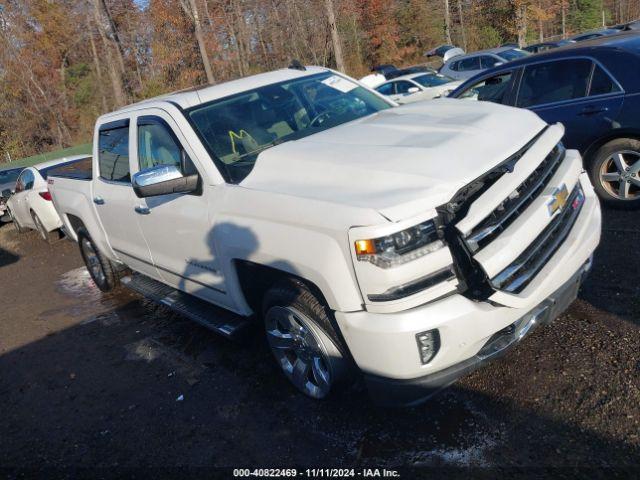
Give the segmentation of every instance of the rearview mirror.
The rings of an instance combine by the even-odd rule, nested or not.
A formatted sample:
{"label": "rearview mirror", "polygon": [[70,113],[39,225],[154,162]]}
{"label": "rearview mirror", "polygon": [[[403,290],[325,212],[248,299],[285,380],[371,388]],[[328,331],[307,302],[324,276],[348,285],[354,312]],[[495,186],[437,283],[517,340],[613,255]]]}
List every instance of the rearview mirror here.
{"label": "rearview mirror", "polygon": [[158,165],[135,173],[132,178],[132,184],[134,191],[138,197],[142,198],[169,194],[178,193],[190,193],[199,191],[200,187],[200,178],[197,173],[185,176],[182,173],[175,165]]}

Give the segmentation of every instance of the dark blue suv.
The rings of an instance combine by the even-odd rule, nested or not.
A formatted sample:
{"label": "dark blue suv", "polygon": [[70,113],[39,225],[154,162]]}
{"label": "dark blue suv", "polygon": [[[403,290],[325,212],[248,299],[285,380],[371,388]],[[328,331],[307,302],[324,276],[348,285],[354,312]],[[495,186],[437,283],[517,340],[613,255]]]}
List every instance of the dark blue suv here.
{"label": "dark blue suv", "polygon": [[618,35],[586,41],[533,55],[489,70],[468,80],[448,96],[455,98],[490,101],[533,110],[548,123],[562,122],[567,132],[563,141],[566,146],[580,151],[597,193],[605,204],[623,208],[640,208],[640,33],[624,33]]}

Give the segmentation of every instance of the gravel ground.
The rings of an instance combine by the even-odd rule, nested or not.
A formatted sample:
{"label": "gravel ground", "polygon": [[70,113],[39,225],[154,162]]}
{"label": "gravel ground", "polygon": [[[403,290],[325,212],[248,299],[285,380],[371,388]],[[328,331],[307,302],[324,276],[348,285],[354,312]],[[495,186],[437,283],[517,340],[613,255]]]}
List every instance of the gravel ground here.
{"label": "gravel ground", "polygon": [[606,211],[603,237],[592,274],[568,312],[549,326],[539,328],[510,354],[460,381],[430,402],[414,409],[394,410],[375,408],[360,387],[324,402],[313,402],[296,393],[277,369],[258,332],[240,345],[226,340],[131,293],[101,294],[88,279],[75,244],[63,240],[49,247],[33,233],[18,236],[10,225],[0,228],[0,281],[3,305],[0,314],[0,465],[9,476],[26,469],[36,473],[72,468],[103,468],[102,472],[115,472],[114,467],[285,466],[398,467],[402,466],[531,468],[560,467],[553,476],[577,472],[568,468],[619,467],[640,468],[640,270],[638,213]]}

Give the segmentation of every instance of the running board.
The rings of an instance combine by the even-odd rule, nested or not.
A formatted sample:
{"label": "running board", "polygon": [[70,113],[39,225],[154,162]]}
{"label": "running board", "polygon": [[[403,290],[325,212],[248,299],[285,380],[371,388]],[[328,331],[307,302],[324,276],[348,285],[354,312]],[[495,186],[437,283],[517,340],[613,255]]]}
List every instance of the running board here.
{"label": "running board", "polygon": [[230,339],[236,339],[249,328],[251,322],[240,316],[202,300],[194,296],[178,290],[139,273],[121,278],[121,283],[128,288],[159,304],[163,305],[184,316]]}

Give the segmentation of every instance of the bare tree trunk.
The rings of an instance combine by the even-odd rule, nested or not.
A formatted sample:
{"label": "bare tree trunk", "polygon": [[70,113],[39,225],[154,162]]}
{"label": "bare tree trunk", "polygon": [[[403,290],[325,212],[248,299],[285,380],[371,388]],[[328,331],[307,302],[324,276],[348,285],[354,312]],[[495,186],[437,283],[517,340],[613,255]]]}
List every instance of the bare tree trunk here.
{"label": "bare tree trunk", "polygon": [[343,58],[341,42],[338,31],[336,23],[334,7],[333,0],[325,0],[325,2],[327,13],[327,17],[329,25],[331,31],[331,35],[334,53],[337,69],[342,72],[346,71],[345,70],[345,66]]}
{"label": "bare tree trunk", "polygon": [[515,15],[516,15],[516,26],[518,38],[518,43],[520,47],[524,47],[526,43],[527,25],[527,18],[526,13],[527,9],[526,4],[517,3]]}
{"label": "bare tree trunk", "polygon": [[120,107],[126,104],[126,99],[122,83],[122,78],[119,70],[113,58],[112,49],[101,24],[101,16],[99,0],[94,0],[94,18],[98,32],[101,38],[106,55],[107,63],[107,70],[108,70],[112,85],[116,107]]}
{"label": "bare tree trunk", "polygon": [[94,65],[96,72],[96,76],[98,85],[98,89],[100,94],[102,105],[102,114],[108,111],[107,101],[105,96],[101,69],[98,56],[97,51],[91,30],[90,25],[89,19],[87,19],[87,29],[89,37],[93,60]]}
{"label": "bare tree trunk", "polygon": [[[539,41],[543,43],[544,38],[543,23],[542,16],[538,14],[538,21],[539,37]],[[538,5],[539,8],[542,12],[542,2],[543,1],[539,0]]]}
{"label": "bare tree trunk", "polygon": [[562,38],[566,40],[566,9],[565,0],[561,0],[561,12],[562,32]]}
{"label": "bare tree trunk", "polygon": [[450,15],[449,0],[444,0],[444,8],[445,30],[445,34],[446,40],[448,44],[452,44],[451,33],[451,22]]}
{"label": "bare tree trunk", "polygon": [[105,0],[100,0],[103,9],[106,15],[111,33],[113,37],[116,48],[117,55],[116,55],[120,69],[122,77],[125,78],[127,74],[124,61],[124,49],[117,29],[111,13]]}
{"label": "bare tree trunk", "polygon": [[187,16],[193,22],[194,28],[194,33],[199,49],[208,84],[215,84],[215,79],[208,56],[201,27],[200,19],[197,8],[196,0],[188,0],[189,5],[185,4],[185,0],[180,0],[181,7]]}
{"label": "bare tree trunk", "polygon": [[467,49],[467,44],[466,31],[463,11],[462,0],[457,0],[458,12],[460,24],[462,40],[463,42],[463,47],[466,52]]}

